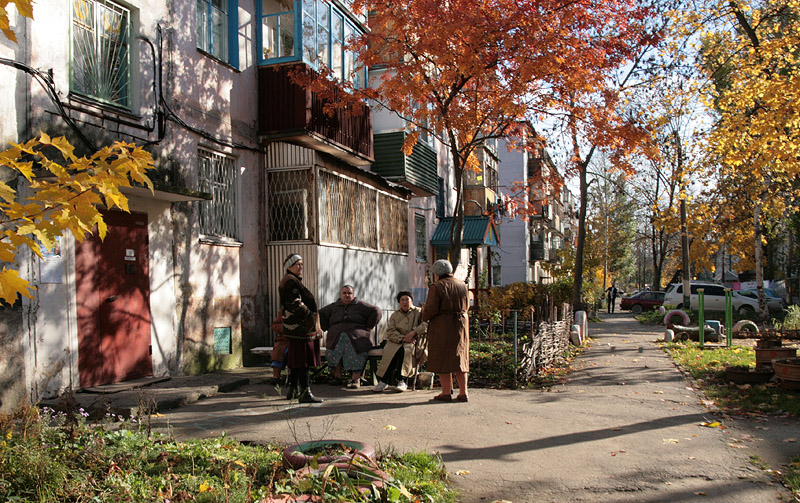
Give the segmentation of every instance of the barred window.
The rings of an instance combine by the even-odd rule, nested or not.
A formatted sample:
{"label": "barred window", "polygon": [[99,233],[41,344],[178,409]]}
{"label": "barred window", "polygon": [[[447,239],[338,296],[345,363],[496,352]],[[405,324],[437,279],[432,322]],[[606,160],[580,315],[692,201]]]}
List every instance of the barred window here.
{"label": "barred window", "polygon": [[426,220],[424,216],[425,215],[415,214],[415,231],[416,253],[416,260],[419,262],[427,262],[427,248],[426,225]]}
{"label": "barred window", "polygon": [[267,172],[268,196],[268,208],[269,241],[287,241],[310,240],[313,236],[313,174],[311,169],[298,169],[285,171],[271,171]]}
{"label": "barred window", "polygon": [[72,33],[71,90],[98,100],[130,109],[129,90],[130,12],[123,7],[107,0],[72,0]]}
{"label": "barred window", "polygon": [[204,235],[223,237],[238,240],[237,197],[237,188],[238,174],[235,164],[235,158],[203,149],[198,149],[200,190],[212,194],[213,200],[200,203],[200,213],[201,231]]}
{"label": "barred window", "polygon": [[396,252],[408,253],[408,210],[406,201],[386,194],[380,193],[379,198],[381,225],[380,224],[381,244],[381,249]]}
{"label": "barred window", "polygon": [[320,170],[318,181],[318,197],[320,220],[320,241],[371,249],[376,249],[408,253],[407,205],[404,200],[388,195],[357,181],[329,172]]}
{"label": "barred window", "polygon": [[348,179],[326,171],[321,171],[318,179],[319,197],[319,207],[321,227],[320,239],[323,241],[373,249],[378,248],[376,198],[377,191],[354,180]]}

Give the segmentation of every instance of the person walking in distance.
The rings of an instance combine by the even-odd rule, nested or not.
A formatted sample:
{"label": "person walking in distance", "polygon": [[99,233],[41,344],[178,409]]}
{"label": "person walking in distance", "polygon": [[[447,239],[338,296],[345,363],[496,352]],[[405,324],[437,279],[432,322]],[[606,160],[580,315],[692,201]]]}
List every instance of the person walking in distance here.
{"label": "person walking in distance", "polygon": [[615,285],[614,281],[611,286],[607,290],[607,311],[610,315],[614,313],[615,309],[616,298],[618,294],[618,291]]}

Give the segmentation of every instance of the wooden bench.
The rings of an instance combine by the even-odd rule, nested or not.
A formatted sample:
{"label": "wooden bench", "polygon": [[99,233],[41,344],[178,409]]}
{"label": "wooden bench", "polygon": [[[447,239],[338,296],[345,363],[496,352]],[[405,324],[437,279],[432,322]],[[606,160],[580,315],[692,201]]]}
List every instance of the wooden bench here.
{"label": "wooden bench", "polygon": [[[378,381],[377,376],[377,371],[379,363],[383,355],[383,348],[379,346],[375,346],[369,350],[367,354],[367,366],[369,369],[372,376],[373,385],[376,385]],[[262,356],[266,356],[270,359],[273,348],[272,346],[262,346],[260,347],[254,347],[250,349],[251,354]],[[324,359],[326,355],[326,348],[321,346],[320,350],[322,359]]]}

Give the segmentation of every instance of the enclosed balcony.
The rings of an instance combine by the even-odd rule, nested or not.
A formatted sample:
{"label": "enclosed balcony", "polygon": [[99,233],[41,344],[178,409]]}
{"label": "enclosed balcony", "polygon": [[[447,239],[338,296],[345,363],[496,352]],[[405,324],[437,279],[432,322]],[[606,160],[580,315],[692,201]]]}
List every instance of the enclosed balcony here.
{"label": "enclosed balcony", "polygon": [[374,134],[374,153],[375,161],[372,167],[372,171],[389,180],[404,186],[413,191],[415,197],[424,197],[438,194],[437,159],[437,153],[427,144],[419,141],[415,144],[411,155],[405,155],[402,150],[407,133],[402,131]]}
{"label": "enclosed balcony", "polygon": [[295,68],[305,69],[303,62],[296,65],[260,67],[258,71],[259,100],[258,104],[259,118],[258,130],[261,141],[283,141],[300,145],[316,150],[326,152],[353,165],[364,165],[373,162],[372,116],[370,108],[365,104],[361,105],[362,109],[357,113],[346,113],[342,110],[335,110],[331,117],[324,112],[325,102],[314,94],[291,80],[290,73]]}

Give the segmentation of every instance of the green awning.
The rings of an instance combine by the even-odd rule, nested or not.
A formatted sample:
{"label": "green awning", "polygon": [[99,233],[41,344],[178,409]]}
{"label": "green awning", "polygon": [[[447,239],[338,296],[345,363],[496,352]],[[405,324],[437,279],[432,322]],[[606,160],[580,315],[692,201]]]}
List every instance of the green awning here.
{"label": "green awning", "polygon": [[[499,240],[496,227],[491,216],[465,216],[462,237],[462,247],[481,246],[499,246]],[[449,247],[450,241],[450,229],[452,218],[442,218],[439,223],[432,236],[430,242],[435,247]]]}

